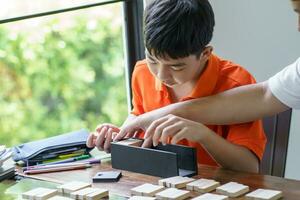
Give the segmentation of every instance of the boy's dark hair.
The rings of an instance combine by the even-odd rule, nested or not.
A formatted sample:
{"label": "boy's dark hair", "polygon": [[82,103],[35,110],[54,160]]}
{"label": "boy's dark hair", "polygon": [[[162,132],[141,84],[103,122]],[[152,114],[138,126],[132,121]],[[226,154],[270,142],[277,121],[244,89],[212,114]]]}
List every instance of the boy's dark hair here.
{"label": "boy's dark hair", "polygon": [[213,10],[208,0],[153,0],[147,7],[145,11],[144,28],[145,45],[150,54],[155,56],[164,58],[168,56],[174,59],[185,57],[191,55],[195,55],[199,56],[207,44],[211,41],[215,23]]}

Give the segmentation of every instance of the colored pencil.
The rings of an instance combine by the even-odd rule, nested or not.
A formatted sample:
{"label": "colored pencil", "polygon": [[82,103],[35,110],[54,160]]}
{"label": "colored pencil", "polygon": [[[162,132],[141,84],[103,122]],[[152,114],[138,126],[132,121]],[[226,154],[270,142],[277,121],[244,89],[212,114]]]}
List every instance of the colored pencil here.
{"label": "colored pencil", "polygon": [[75,166],[79,164],[96,164],[101,163],[101,160],[99,159],[92,158],[94,159],[90,159],[85,161],[74,162],[66,163],[54,164],[48,163],[50,164],[46,164],[31,166],[21,168],[23,169],[23,171],[38,169],[42,169],[55,167],[68,166]]}
{"label": "colored pencil", "polygon": [[72,162],[80,160],[86,159],[91,157],[91,155],[80,155],[82,156],[78,156],[73,158],[62,159],[60,158],[56,161],[52,162],[46,161],[42,163],[45,164],[46,164],[46,165],[50,163],[52,164],[56,164],[65,163]]}
{"label": "colored pencil", "polygon": [[75,166],[67,166],[57,167],[42,169],[34,169],[25,171],[24,174],[28,175],[33,174],[48,173],[52,172],[67,171],[72,170],[83,169],[91,167],[91,164],[84,164],[83,162],[83,164]]}

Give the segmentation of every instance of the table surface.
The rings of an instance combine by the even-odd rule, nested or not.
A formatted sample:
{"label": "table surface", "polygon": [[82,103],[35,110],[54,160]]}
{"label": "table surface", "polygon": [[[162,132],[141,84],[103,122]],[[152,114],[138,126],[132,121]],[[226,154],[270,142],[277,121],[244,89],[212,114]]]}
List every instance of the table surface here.
{"label": "table surface", "polygon": [[[300,181],[265,175],[240,172],[222,169],[210,166],[200,165],[198,169],[198,175],[193,177],[197,179],[202,178],[214,179],[222,184],[233,181],[244,184],[249,186],[251,191],[259,188],[279,190],[283,192],[284,200],[295,200],[300,199]],[[48,181],[60,184],[75,181],[92,182],[92,178],[97,172],[115,170],[111,166],[110,160],[95,165],[91,168],[80,170],[50,173],[34,175],[24,175],[20,169],[18,169],[20,175],[40,180]],[[130,189],[142,184],[147,183],[157,184],[160,177],[155,177],[126,171],[122,171],[122,178],[118,182],[108,183],[93,183],[93,187],[97,187],[107,189],[113,194],[126,197],[130,196]],[[230,199],[244,200],[244,196],[237,198],[232,198]],[[198,193],[193,195],[199,195]]]}

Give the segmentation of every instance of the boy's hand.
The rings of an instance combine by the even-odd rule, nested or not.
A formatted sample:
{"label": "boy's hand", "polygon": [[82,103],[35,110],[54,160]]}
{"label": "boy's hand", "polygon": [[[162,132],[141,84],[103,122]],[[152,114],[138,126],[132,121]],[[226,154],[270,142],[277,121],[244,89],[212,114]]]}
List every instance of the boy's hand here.
{"label": "boy's hand", "polygon": [[196,122],[170,114],[166,116],[156,120],[150,125],[145,134],[145,140],[142,147],[149,147],[153,142],[153,146],[157,146],[160,139],[163,144],[167,144],[168,139],[172,136],[171,144],[175,144],[181,140],[184,139],[195,142],[201,142],[205,139],[206,135],[212,132],[212,131],[202,124],[197,122]]}
{"label": "boy's hand", "polygon": [[103,150],[107,152],[108,154],[110,151],[110,144],[113,139],[115,136],[120,130],[118,127],[112,124],[107,124],[101,124],[97,126],[96,130],[89,135],[86,145],[90,148],[97,147],[100,151]]}
{"label": "boy's hand", "polygon": [[131,120],[126,120],[122,126],[121,127],[119,132],[115,138],[114,137],[114,141],[117,141],[125,137],[127,138],[134,137],[135,137],[135,134],[141,131],[145,131],[150,124],[151,124],[147,117],[144,115],[139,115],[141,116],[136,116],[130,119]]}

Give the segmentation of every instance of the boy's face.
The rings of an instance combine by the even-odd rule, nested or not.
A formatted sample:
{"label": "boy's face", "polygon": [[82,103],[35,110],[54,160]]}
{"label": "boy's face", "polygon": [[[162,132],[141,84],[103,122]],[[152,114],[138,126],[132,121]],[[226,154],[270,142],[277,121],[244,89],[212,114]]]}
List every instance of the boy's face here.
{"label": "boy's face", "polygon": [[171,88],[187,83],[187,84],[191,83],[195,83],[194,81],[198,80],[200,74],[205,66],[207,59],[202,56],[198,57],[195,55],[191,55],[187,57],[177,59],[165,58],[157,58],[151,55],[147,50],[146,52],[146,59],[149,69],[154,76],[162,82],[166,86]]}
{"label": "boy's face", "polygon": [[291,1],[293,6],[294,11],[298,14],[298,30],[300,33],[300,0],[293,0]]}

